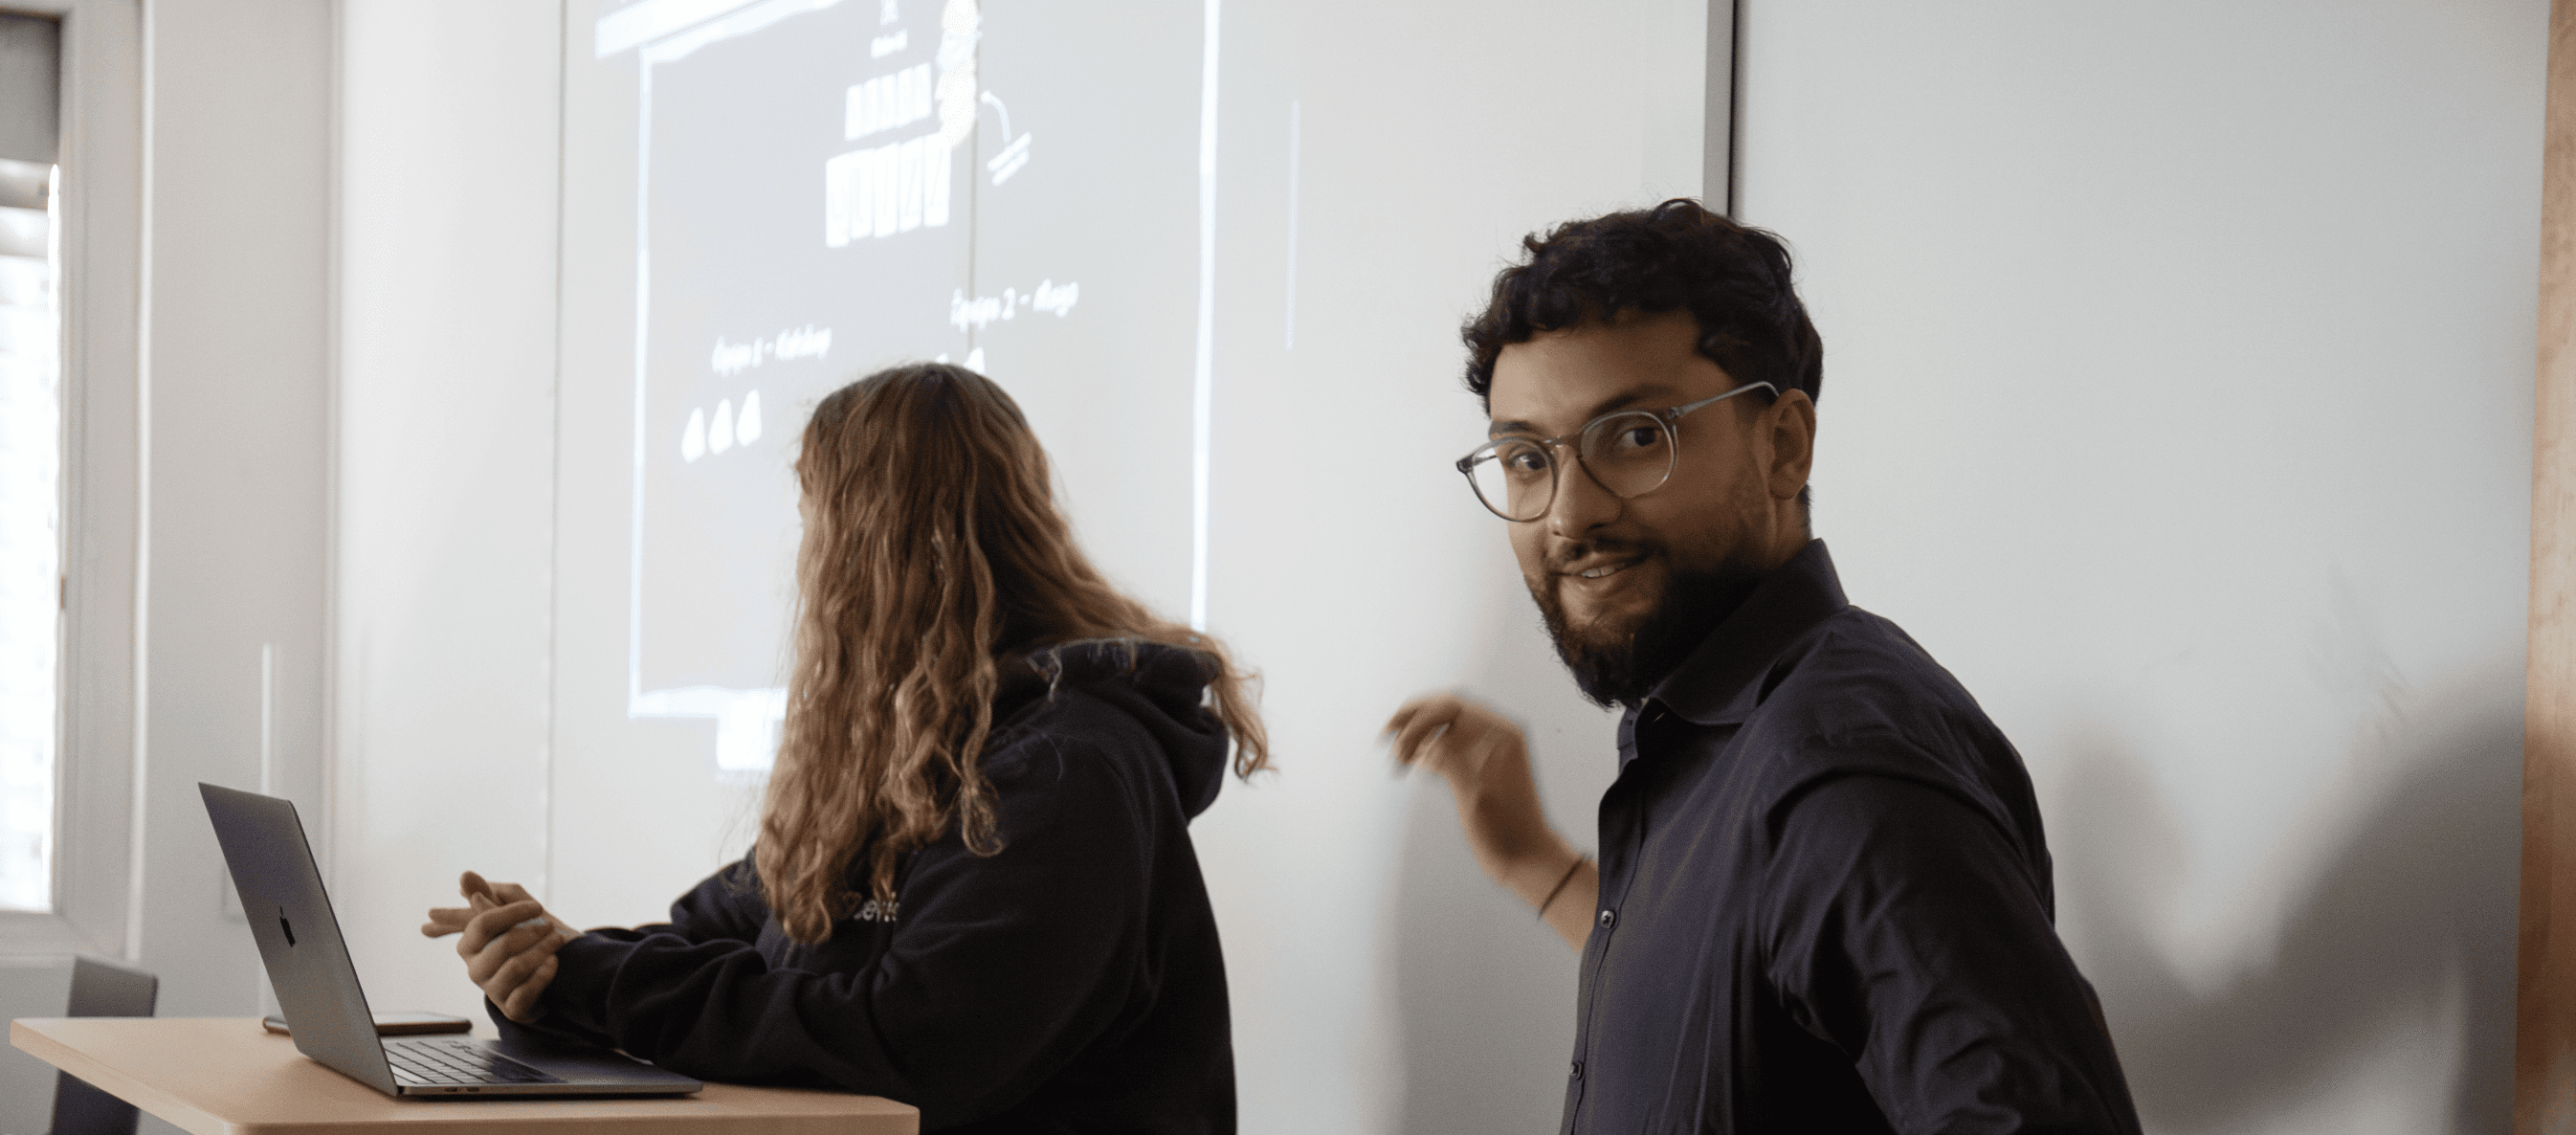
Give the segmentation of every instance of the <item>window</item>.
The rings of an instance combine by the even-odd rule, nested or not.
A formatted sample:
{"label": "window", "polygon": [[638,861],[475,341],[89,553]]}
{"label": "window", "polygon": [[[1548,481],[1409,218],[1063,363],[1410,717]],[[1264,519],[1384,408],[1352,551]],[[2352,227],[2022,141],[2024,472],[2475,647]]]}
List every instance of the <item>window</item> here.
{"label": "window", "polygon": [[0,393],[0,954],[126,954],[133,935],[139,604],[142,497],[140,325],[142,230],[141,8],[131,0],[0,0],[0,105]]}
{"label": "window", "polygon": [[60,263],[56,160],[60,64],[58,22],[47,17],[0,14],[0,909],[52,911],[58,740],[61,726],[59,668],[65,587],[62,572],[62,449]]}

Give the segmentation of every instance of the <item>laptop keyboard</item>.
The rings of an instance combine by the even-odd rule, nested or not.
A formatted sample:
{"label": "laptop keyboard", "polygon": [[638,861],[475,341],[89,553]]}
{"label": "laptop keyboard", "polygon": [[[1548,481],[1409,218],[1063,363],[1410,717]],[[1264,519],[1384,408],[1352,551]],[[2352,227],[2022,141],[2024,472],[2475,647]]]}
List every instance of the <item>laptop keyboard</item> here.
{"label": "laptop keyboard", "polygon": [[385,1041],[382,1045],[398,1082],[423,1085],[474,1085],[566,1082],[514,1060],[493,1053],[477,1042],[461,1038],[425,1038]]}

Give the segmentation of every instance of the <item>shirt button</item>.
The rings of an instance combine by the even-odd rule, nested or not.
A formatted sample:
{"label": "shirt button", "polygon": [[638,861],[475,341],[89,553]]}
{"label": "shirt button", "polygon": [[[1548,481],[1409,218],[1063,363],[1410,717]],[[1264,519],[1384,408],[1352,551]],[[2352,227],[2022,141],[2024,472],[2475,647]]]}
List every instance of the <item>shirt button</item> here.
{"label": "shirt button", "polygon": [[1600,911],[1598,921],[1600,926],[1605,929],[1612,928],[1616,922],[1615,912],[1610,909],[1604,909]]}
{"label": "shirt button", "polygon": [[1579,1061],[1574,1061],[1571,1066],[1570,1078],[1574,1080],[1580,1080],[1583,1075],[1583,1064]]}

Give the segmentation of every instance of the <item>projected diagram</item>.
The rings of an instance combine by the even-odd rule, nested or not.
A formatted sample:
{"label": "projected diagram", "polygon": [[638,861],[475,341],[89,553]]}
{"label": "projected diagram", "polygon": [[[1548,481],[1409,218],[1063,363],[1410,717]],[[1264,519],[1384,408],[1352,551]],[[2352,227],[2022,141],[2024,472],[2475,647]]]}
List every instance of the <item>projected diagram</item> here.
{"label": "projected diagram", "polygon": [[[815,400],[857,376],[898,361],[959,358],[1010,388],[1056,452],[1061,478],[1150,503],[1182,492],[1163,520],[1121,541],[1140,555],[1185,558],[1193,538],[1187,492],[1196,320],[1202,301],[1198,116],[1204,95],[1198,0],[1118,15],[1042,0],[641,0],[597,19],[595,58],[637,71],[632,499],[626,706],[628,717],[712,719],[717,770],[754,776],[771,762],[785,708],[798,529],[793,449]],[[1048,438],[1049,427],[1084,431],[1092,420],[1141,424],[1149,432],[1097,460]],[[1114,71],[1083,44],[1118,46]]]}

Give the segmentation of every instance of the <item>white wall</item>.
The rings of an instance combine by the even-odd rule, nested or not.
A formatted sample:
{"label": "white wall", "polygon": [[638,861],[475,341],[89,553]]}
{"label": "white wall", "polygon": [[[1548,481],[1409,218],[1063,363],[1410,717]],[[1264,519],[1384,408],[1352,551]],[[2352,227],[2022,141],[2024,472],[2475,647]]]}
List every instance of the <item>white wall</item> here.
{"label": "white wall", "polygon": [[2150,1131],[2501,1132],[2508,1116],[2545,4],[2533,0],[2328,4],[1752,4],[1746,31],[1743,216],[1790,238],[1827,351],[1816,484],[1818,532],[1832,542],[1854,601],[1900,621],[1980,697],[2030,763],[2056,851],[2062,931],[2101,993]]}
{"label": "white wall", "polygon": [[465,980],[451,940],[424,940],[417,931],[427,907],[452,904],[460,870],[543,888],[547,831],[551,537],[554,418],[558,8],[507,0],[432,5],[351,0],[343,5],[342,200],[340,698],[333,891],[345,933],[374,1005],[482,1016],[480,994]]}
{"label": "white wall", "polygon": [[[318,2],[172,3],[150,9],[147,337],[146,632],[143,936],[139,963],[162,978],[158,1012],[172,1017],[247,1013],[262,979],[257,953],[238,911],[218,921],[229,885],[196,784],[267,787],[312,809],[319,801],[329,484],[330,91],[333,83],[329,9]],[[269,773],[263,774],[263,648],[270,652]]]}

